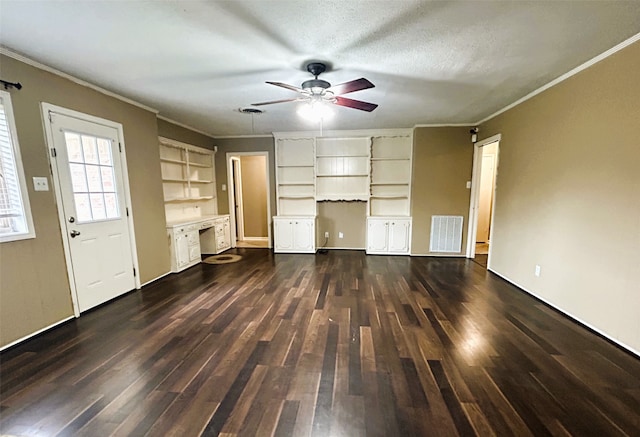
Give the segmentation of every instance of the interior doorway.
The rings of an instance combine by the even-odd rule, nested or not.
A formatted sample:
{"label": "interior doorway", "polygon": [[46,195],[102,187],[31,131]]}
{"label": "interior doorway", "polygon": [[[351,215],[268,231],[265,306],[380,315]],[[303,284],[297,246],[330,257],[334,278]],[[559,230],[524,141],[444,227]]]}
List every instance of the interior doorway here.
{"label": "interior doorway", "polygon": [[467,254],[467,258],[488,258],[482,264],[490,268],[491,241],[495,202],[496,184],[500,136],[498,135],[479,142],[474,145],[474,159],[471,192]]}
{"label": "interior doorway", "polygon": [[268,152],[228,152],[227,157],[229,208],[232,232],[235,230],[235,238],[232,234],[232,247],[271,247],[270,210],[270,191],[268,159]]}

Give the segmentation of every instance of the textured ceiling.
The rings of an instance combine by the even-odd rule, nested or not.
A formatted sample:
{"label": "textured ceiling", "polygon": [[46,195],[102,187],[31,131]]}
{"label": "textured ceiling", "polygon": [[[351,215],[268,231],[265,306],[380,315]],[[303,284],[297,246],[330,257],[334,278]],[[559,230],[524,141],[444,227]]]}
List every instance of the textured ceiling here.
{"label": "textured ceiling", "polygon": [[380,107],[371,113],[336,106],[336,117],[324,124],[325,129],[405,128],[420,124],[472,123],[482,119],[640,31],[640,1],[489,1],[455,2],[375,1],[123,1],[26,1],[0,0],[0,43],[15,52],[159,110],[161,115],[217,136],[315,129],[296,115],[296,102],[265,106],[267,113],[252,117],[237,110],[254,102],[295,97],[294,92],[263,83],[268,80],[298,85],[311,76],[302,68],[307,59],[329,60],[334,69],[320,77],[335,84],[365,76],[377,87],[351,94],[347,97],[378,103]]}

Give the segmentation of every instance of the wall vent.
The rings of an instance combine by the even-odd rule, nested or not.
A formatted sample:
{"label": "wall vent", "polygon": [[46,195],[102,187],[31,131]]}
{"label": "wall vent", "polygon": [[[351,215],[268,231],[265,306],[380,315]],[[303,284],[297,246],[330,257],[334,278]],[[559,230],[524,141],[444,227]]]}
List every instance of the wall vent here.
{"label": "wall vent", "polygon": [[431,226],[430,247],[430,252],[453,253],[457,253],[461,252],[462,240],[463,216],[432,216]]}

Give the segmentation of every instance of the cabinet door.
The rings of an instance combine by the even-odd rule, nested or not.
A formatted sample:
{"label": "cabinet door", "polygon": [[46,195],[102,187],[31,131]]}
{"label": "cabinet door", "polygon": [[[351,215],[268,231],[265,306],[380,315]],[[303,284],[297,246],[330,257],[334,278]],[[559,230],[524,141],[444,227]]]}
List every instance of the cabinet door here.
{"label": "cabinet door", "polygon": [[176,264],[178,268],[179,268],[189,263],[190,256],[189,251],[188,237],[186,233],[178,233],[175,238],[175,248]]}
{"label": "cabinet door", "polygon": [[292,231],[293,233],[293,249],[297,251],[314,251],[314,220],[295,220]]}
{"label": "cabinet door", "polygon": [[410,220],[389,220],[389,252],[398,253],[409,253]]}
{"label": "cabinet door", "polygon": [[389,224],[388,220],[368,219],[367,240],[367,252],[374,253],[378,252],[379,253],[388,251],[388,228]]}
{"label": "cabinet door", "polygon": [[274,235],[275,239],[274,243],[276,251],[292,250],[294,246],[293,239],[293,220],[274,220]]}

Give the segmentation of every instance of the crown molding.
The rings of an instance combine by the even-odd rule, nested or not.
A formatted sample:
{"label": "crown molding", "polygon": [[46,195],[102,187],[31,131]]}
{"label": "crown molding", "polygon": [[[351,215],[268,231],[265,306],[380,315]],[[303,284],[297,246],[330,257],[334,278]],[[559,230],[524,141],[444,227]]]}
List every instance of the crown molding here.
{"label": "crown molding", "polygon": [[503,108],[483,119],[473,124],[474,125],[480,125],[505,112],[526,101],[554,86],[564,81],[614,54],[632,44],[640,40],[640,33],[638,33],[608,50],[582,64],[539,88],[528,94],[511,104]]}
{"label": "crown molding", "polygon": [[100,93],[153,113],[158,114],[158,110],[128,98],[98,86],[46,65],[11,50],[4,46],[0,45],[0,54],[4,55],[36,68],[53,74],[85,87],[89,88]]}
{"label": "crown molding", "polygon": [[272,138],[275,136],[272,134],[251,134],[247,135],[229,135],[217,136],[213,136],[213,139],[232,139],[253,138]]}
{"label": "crown molding", "polygon": [[417,124],[412,128],[431,128],[452,127],[470,127],[475,126],[475,123],[444,123],[440,124]]}
{"label": "crown molding", "polygon": [[162,115],[158,114],[157,113],[157,118],[159,119],[175,125],[186,129],[195,132],[213,139],[217,138],[211,133],[206,132],[188,125],[177,121]]}

